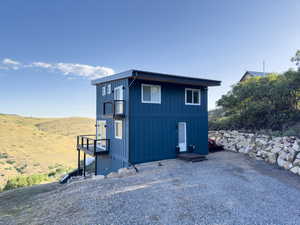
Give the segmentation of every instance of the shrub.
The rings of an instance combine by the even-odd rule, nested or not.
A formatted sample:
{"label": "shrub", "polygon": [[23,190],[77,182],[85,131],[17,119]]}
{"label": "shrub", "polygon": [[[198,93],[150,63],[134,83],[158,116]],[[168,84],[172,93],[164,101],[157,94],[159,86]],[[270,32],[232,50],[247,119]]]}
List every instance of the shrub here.
{"label": "shrub", "polygon": [[9,164],[14,164],[16,162],[13,160],[7,160],[6,162]]}
{"label": "shrub", "polygon": [[44,181],[46,181],[48,180],[48,176],[44,174],[32,174],[34,175],[24,176],[20,176],[13,178],[9,179],[4,187],[3,191],[23,187],[25,187],[34,185],[39,184]]}
{"label": "shrub", "polygon": [[6,153],[0,153],[0,159],[4,158],[2,159],[4,159],[8,158],[8,154]]}
{"label": "shrub", "polygon": [[251,131],[266,130],[280,131],[287,135],[300,135],[300,124],[296,128],[294,124],[300,121],[300,71],[288,71],[280,75],[276,74],[260,77],[254,77],[234,85],[230,91],[219,99],[217,103],[218,109],[209,113],[209,127],[211,130],[226,129],[243,129]]}
{"label": "shrub", "polygon": [[19,167],[15,167],[15,168],[19,173],[23,174],[26,168],[27,168],[27,164],[22,165],[24,166]]}

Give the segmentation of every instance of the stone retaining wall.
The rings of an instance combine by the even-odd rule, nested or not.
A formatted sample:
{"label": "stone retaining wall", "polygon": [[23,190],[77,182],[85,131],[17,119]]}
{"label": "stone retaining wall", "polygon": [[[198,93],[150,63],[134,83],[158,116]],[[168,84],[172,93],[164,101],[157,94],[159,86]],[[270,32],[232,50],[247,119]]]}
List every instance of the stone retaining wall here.
{"label": "stone retaining wall", "polygon": [[276,137],[264,135],[258,135],[250,133],[244,133],[236,131],[209,131],[209,137],[215,140],[217,145],[223,145],[225,150],[244,153],[249,155],[250,157],[265,161],[272,164],[276,164],[281,167],[294,173],[300,175],[300,139],[295,137]]}

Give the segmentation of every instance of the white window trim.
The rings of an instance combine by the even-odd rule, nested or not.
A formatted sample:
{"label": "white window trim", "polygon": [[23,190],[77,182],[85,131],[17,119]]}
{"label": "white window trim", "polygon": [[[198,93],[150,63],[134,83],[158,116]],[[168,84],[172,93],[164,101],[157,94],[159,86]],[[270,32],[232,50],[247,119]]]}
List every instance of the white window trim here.
{"label": "white window trim", "polygon": [[[201,105],[201,90],[199,89],[185,88],[185,105]],[[191,92],[197,91],[198,93],[199,99],[199,103],[188,103],[187,100],[187,91],[193,91]],[[194,100],[194,96],[192,96],[193,101]]]}
{"label": "white window trim", "polygon": [[[114,123],[114,128],[115,138],[118,139],[122,139],[123,133],[123,121],[121,120],[115,120]],[[119,123],[120,123],[122,127],[122,136],[117,136],[117,132],[115,131],[117,131],[116,126],[117,128],[116,124]]]}
{"label": "white window trim", "polygon": [[[144,84],[143,85],[142,83],[141,90],[141,99],[142,103],[157,104],[161,104],[161,85]],[[152,87],[159,87],[159,101],[144,101],[143,98],[143,87],[147,87],[147,86],[151,88]]]}
{"label": "white window trim", "polygon": [[[114,100],[124,100],[124,95],[123,86],[121,85],[122,86],[115,87],[114,90]],[[116,90],[117,90],[120,89],[121,90],[120,94],[121,92],[121,98],[120,99],[116,99]]]}
{"label": "white window trim", "polygon": [[[97,120],[96,123],[97,123],[96,134],[96,139],[98,139],[99,133],[99,126],[104,126],[105,130],[106,128],[106,120]],[[98,147],[102,149],[103,149],[107,148],[100,145]],[[101,137],[101,139],[105,139],[107,137],[105,136],[106,137]],[[104,131],[107,132],[107,131],[108,130]]]}
{"label": "white window trim", "polygon": [[102,96],[105,96],[106,94],[106,86],[102,86],[101,93],[102,91]]}
{"label": "white window trim", "polygon": [[108,84],[107,87],[107,93],[108,95],[111,94],[111,84]]}

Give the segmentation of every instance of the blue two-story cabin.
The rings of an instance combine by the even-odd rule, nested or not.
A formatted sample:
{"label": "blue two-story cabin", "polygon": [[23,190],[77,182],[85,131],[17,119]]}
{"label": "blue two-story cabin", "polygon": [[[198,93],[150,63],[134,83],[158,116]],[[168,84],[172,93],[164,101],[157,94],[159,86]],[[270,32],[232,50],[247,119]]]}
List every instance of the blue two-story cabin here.
{"label": "blue two-story cabin", "polygon": [[78,165],[80,168],[80,151],[84,151],[84,163],[86,153],[95,156],[95,174],[106,174],[110,171],[136,164],[151,161],[176,158],[178,152],[192,152],[204,155],[208,154],[208,122],[207,99],[207,87],[220,85],[220,81],[173,75],[142,71],[138,70],[131,70],[94,80],[91,83],[96,86],[97,97],[96,104],[97,109],[96,122],[96,135],[82,135],[77,137]]}

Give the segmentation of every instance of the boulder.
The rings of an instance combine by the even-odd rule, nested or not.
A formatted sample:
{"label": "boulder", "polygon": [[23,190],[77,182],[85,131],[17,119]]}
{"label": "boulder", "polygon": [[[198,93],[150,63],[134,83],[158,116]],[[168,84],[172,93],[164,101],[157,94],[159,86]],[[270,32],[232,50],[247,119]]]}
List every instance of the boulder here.
{"label": "boulder", "polygon": [[300,167],[296,166],[297,167],[292,167],[290,170],[291,172],[295,174],[299,174],[300,176]]}
{"label": "boulder", "polygon": [[283,149],[279,146],[278,145],[274,146],[272,149],[271,147],[271,152],[274,153],[278,153]]}
{"label": "boulder", "polygon": [[279,156],[277,159],[277,162],[278,166],[283,167],[286,161]]}
{"label": "boulder", "polygon": [[119,174],[115,172],[113,172],[109,173],[107,176],[106,174],[106,178],[118,178],[119,176]]}
{"label": "boulder", "polygon": [[290,162],[286,161],[283,166],[284,169],[288,170],[292,168],[293,166],[294,165]]}
{"label": "boulder", "polygon": [[118,170],[118,174],[121,176],[127,176],[135,174],[135,170],[132,168],[121,168]]}
{"label": "boulder", "polygon": [[300,166],[300,159],[298,159],[296,158],[293,163],[293,166]]}
{"label": "boulder", "polygon": [[292,148],[295,152],[299,152],[300,150],[300,149],[299,145],[297,141],[295,141],[292,147]]}
{"label": "boulder", "polygon": [[286,158],[287,161],[292,162],[293,162],[295,157],[295,153],[292,149],[287,155]]}
{"label": "boulder", "polygon": [[266,161],[272,164],[275,164],[277,160],[277,153],[268,153],[267,156]]}

